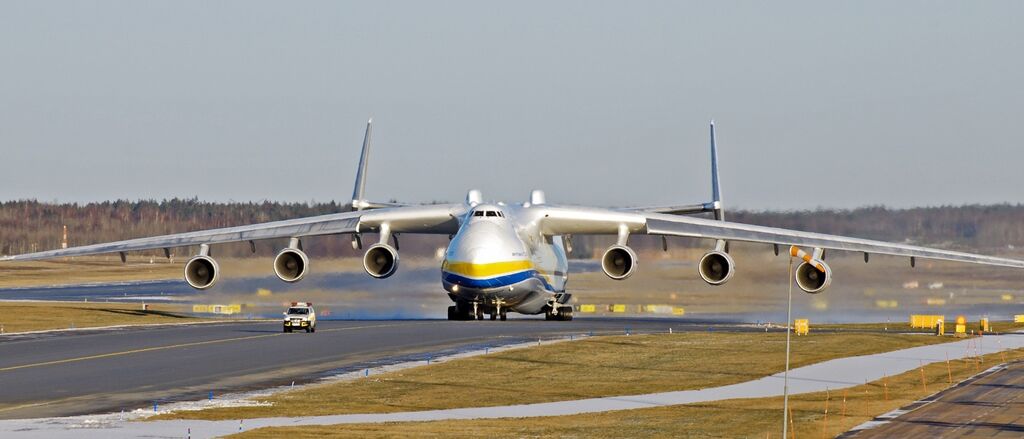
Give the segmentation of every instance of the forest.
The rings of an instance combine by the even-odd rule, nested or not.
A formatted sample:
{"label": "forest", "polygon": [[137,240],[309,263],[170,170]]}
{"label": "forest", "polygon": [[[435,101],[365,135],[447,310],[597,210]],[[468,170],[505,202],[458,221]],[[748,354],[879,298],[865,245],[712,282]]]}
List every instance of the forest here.
{"label": "forest", "polygon": [[[61,248],[63,226],[68,228],[68,244],[72,246],[204,229],[226,227],[338,212],[343,208],[341,203],[228,202],[224,203],[175,198],[168,200],[113,201],[81,204],[75,203],[48,203],[30,200],[0,202],[0,254],[6,255]],[[950,249],[1002,253],[1024,245],[1024,205],[998,204],[930,207],[895,209],[878,206],[839,210],[827,209],[808,211],[727,211],[727,218],[731,221],[897,242],[904,242]],[[304,241],[304,247],[312,255],[355,256],[348,237],[312,237]],[[447,243],[447,237],[416,237],[401,241],[403,250],[428,256]],[[574,257],[589,257],[605,248],[607,239],[581,236],[573,237]],[[218,256],[239,256],[249,253],[249,245],[222,245],[216,251]],[[637,239],[630,242],[639,252],[660,247],[660,240]],[[258,244],[257,252],[262,255],[272,254],[281,244]],[[681,246],[707,245],[695,240],[678,240]],[[177,255],[187,254],[188,249],[177,249]]]}

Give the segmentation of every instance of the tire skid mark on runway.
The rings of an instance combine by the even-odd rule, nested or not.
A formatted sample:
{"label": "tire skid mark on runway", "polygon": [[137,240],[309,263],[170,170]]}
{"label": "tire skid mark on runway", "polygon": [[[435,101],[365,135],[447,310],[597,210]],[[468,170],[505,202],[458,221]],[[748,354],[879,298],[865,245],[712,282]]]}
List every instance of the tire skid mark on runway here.
{"label": "tire skid mark on runway", "polygon": [[[14,366],[0,368],[0,372],[5,372],[22,369],[70,363],[98,359],[171,349],[247,340],[275,337],[284,335],[287,333],[280,332],[270,334],[265,334],[224,339],[220,339],[144,348],[64,359]],[[390,324],[368,325],[320,330],[320,332],[335,332],[353,330],[390,327],[406,326],[420,324],[425,324],[422,322],[414,323]]]}

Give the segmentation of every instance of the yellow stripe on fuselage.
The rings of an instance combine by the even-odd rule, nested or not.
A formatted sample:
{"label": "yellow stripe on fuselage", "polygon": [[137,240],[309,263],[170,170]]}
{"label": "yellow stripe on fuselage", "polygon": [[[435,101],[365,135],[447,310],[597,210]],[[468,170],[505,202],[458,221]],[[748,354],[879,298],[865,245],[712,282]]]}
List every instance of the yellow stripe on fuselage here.
{"label": "yellow stripe on fuselage", "polygon": [[474,278],[480,278],[493,277],[533,269],[533,265],[531,261],[527,260],[519,260],[515,261],[507,261],[481,264],[466,262],[457,262],[445,261],[442,268],[445,271],[462,276]]}

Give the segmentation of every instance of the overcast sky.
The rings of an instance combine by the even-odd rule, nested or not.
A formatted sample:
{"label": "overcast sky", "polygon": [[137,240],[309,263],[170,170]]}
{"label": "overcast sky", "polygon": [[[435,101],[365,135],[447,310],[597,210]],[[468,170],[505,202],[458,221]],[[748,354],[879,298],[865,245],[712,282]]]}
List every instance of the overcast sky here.
{"label": "overcast sky", "polygon": [[1024,2],[541,2],[182,2],[3,1],[0,10],[0,200],[84,201],[195,196],[205,200],[348,200],[366,118],[374,117],[375,131],[367,192],[372,199],[409,201],[462,200],[467,189],[480,188],[488,200],[524,201],[532,188],[544,189],[550,202],[617,206],[701,202],[709,197],[707,122],[716,119],[725,204],[730,207],[784,209],[873,205],[906,206],[1024,201]]}

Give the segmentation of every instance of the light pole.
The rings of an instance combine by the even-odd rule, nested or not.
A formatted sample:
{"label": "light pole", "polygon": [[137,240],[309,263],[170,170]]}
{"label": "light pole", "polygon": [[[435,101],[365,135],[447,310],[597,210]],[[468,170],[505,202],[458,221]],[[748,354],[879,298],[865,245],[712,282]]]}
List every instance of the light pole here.
{"label": "light pole", "polygon": [[784,376],[784,385],[783,432],[782,439],[786,439],[788,432],[788,375],[790,360],[790,342],[791,338],[792,310],[793,258],[792,251],[789,260],[789,267],[787,276],[788,290],[787,320],[786,329],[786,352]]}

